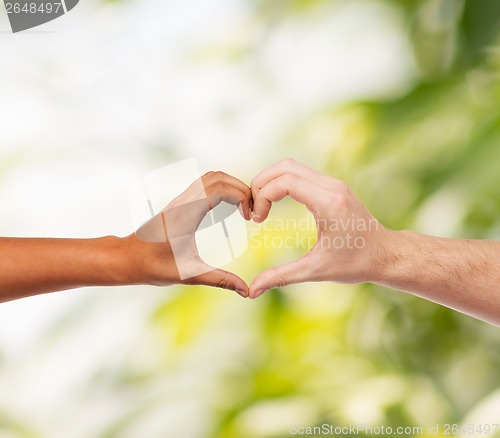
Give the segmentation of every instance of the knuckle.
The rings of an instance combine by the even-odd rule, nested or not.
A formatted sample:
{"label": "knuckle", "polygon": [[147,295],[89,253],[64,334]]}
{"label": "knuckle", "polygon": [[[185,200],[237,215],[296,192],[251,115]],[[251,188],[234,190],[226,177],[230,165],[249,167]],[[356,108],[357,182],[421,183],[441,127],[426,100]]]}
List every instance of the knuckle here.
{"label": "knuckle", "polygon": [[274,287],[277,288],[282,288],[286,286],[287,286],[287,282],[285,278],[281,276],[276,276],[274,280]]}
{"label": "knuckle", "polygon": [[333,195],[332,193],[330,200],[335,207],[339,209],[347,209],[349,205],[349,198],[347,194],[343,193],[334,193]]}
{"label": "knuckle", "polygon": [[280,164],[286,167],[288,167],[292,166],[296,164],[296,162],[293,158],[289,157],[286,157],[280,161]]}
{"label": "knuckle", "polygon": [[336,189],[344,193],[348,193],[349,189],[349,187],[347,183],[341,180],[334,180]]}
{"label": "knuckle", "polygon": [[218,288],[227,289],[229,284],[228,280],[226,276],[225,276],[219,280],[216,285]]}
{"label": "knuckle", "polygon": [[321,197],[317,200],[316,207],[318,211],[323,212],[328,211],[328,209],[331,209],[333,203],[333,199],[332,195],[328,196]]}
{"label": "knuckle", "polygon": [[287,172],[280,177],[280,182],[287,187],[288,187],[294,184],[296,180],[296,176],[294,174]]}
{"label": "knuckle", "polygon": [[220,193],[224,192],[224,191],[226,187],[225,183],[219,180],[213,185],[214,192],[216,193]]}
{"label": "knuckle", "polygon": [[214,172],[210,171],[206,173],[196,181],[200,181],[204,188],[205,187],[210,183],[210,181],[213,177],[213,173]]}

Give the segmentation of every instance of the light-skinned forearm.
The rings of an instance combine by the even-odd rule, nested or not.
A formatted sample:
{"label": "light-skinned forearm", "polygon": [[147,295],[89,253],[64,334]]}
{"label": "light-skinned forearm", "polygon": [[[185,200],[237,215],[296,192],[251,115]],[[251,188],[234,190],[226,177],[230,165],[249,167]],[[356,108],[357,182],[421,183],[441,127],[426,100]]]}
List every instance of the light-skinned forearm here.
{"label": "light-skinned forearm", "polygon": [[384,230],[385,236],[374,273],[374,282],[416,295],[500,326],[500,242],[490,241],[452,239],[424,235],[409,231],[394,231]]}
{"label": "light-skinned forearm", "polygon": [[[285,159],[264,169],[252,182],[254,221],[263,222],[267,217],[273,203],[289,196],[306,206],[315,217],[318,234],[318,242],[307,255],[295,261],[271,269],[260,274],[250,285],[250,298],[257,298],[267,290],[289,284],[311,281],[332,281],[346,283],[376,283],[408,292],[500,326],[500,242],[461,240],[427,236],[408,231],[391,231],[382,226],[344,182],[321,174],[292,159]],[[358,242],[353,248],[348,242]]]}

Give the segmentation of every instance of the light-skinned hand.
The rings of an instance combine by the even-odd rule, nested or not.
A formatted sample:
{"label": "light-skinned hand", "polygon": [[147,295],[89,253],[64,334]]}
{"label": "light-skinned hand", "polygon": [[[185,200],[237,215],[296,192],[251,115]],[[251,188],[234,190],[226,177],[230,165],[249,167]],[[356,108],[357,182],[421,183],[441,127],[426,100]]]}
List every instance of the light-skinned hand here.
{"label": "light-skinned hand", "polygon": [[287,196],[306,206],[315,218],[317,230],[317,243],[307,255],[293,262],[269,269],[256,277],[250,285],[250,298],[257,298],[267,290],[295,283],[318,281],[333,281],[347,283],[355,283],[375,280],[378,245],[386,230],[372,215],[344,182],[321,174],[292,159],[285,159],[264,169],[251,183],[253,202],[253,220],[257,223],[265,222],[273,203],[281,200]]}

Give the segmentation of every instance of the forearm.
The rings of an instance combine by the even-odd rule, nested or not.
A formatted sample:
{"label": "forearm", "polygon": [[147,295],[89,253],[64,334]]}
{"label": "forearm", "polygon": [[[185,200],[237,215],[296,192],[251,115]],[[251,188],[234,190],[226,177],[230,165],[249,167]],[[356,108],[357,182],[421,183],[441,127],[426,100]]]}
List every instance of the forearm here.
{"label": "forearm", "polygon": [[387,234],[380,252],[380,262],[374,282],[393,288],[411,293],[500,326],[500,242],[451,239],[427,236],[407,231],[383,231]]}
{"label": "forearm", "polygon": [[142,281],[140,269],[137,268],[141,247],[129,238],[122,239],[115,237],[104,237],[93,239],[30,239],[0,238],[0,302],[3,302],[33,295],[87,286],[112,286],[138,283]]}

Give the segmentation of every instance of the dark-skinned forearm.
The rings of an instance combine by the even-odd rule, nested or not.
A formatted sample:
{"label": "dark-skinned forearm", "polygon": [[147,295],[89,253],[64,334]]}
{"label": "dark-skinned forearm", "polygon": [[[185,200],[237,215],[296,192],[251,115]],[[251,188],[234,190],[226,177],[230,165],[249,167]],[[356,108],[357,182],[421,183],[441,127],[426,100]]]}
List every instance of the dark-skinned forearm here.
{"label": "dark-skinned forearm", "polygon": [[[0,238],[0,302],[7,301],[33,295],[87,286],[112,286],[155,282],[153,272],[158,262],[151,255],[151,248],[158,248],[158,252],[164,251],[160,246],[137,241],[134,236],[123,238],[109,236],[92,239],[42,239],[20,238]],[[151,272],[147,272],[148,264]]]}

